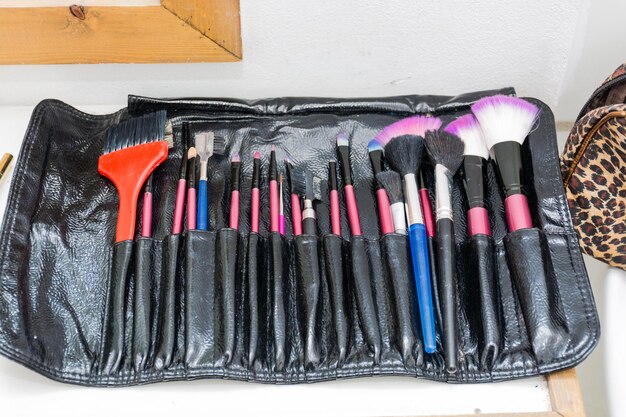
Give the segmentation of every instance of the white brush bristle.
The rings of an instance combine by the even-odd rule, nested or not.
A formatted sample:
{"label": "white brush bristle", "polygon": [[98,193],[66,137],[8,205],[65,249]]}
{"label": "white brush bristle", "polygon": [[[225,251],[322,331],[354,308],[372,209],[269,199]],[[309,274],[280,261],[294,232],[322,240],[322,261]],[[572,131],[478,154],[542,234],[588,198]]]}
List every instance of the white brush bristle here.
{"label": "white brush bristle", "polygon": [[508,141],[514,141],[522,144],[525,140],[533,126],[539,114],[539,108],[531,103],[516,97],[500,95],[483,98],[471,106],[472,111],[479,123],[481,127],[487,147],[490,149],[497,143]]}
{"label": "white brush bristle", "polygon": [[349,140],[348,136],[344,133],[340,133],[336,136],[336,140],[337,146],[349,146]]}
{"label": "white brush bristle", "polygon": [[476,119],[472,114],[467,114],[448,124],[444,130],[459,137],[464,142],[464,155],[478,156],[487,160],[489,159],[489,151],[485,142],[483,134],[480,125]]}

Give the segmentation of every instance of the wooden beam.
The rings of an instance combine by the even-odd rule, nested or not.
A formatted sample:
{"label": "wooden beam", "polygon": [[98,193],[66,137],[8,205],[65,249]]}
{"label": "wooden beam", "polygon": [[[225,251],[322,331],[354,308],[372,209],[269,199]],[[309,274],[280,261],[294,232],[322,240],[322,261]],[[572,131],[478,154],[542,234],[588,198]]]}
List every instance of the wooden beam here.
{"label": "wooden beam", "polygon": [[207,37],[161,6],[146,6],[142,7],[87,7],[83,9],[84,18],[76,17],[67,7],[33,8],[0,8],[0,64],[58,64],[81,63],[145,63],[238,61],[239,57]]}
{"label": "wooden beam", "polygon": [[549,374],[546,377],[550,394],[552,409],[564,417],[584,417],[585,413],[583,400],[575,369],[573,368]]}
{"label": "wooden beam", "polygon": [[242,59],[242,53],[240,19],[240,11],[239,0],[162,0],[161,4],[167,9],[200,32],[238,57]]}

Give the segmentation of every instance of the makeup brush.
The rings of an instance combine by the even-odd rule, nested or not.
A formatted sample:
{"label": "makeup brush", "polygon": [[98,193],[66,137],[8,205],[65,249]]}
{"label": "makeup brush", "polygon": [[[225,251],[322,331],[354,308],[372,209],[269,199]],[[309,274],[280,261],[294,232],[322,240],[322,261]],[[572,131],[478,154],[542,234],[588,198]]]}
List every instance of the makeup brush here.
{"label": "makeup brush", "polygon": [[2,179],[10,164],[13,158],[13,155],[9,153],[4,153],[2,157],[0,159],[0,180]]}
{"label": "makeup brush", "polygon": [[[175,207],[173,217],[172,234],[176,235],[181,233],[183,220],[185,200],[186,196],[187,184],[186,178],[187,174],[187,164],[188,160],[187,155],[183,152],[181,159],[181,163],[175,203]],[[182,136],[181,141],[183,145],[183,149],[186,149],[187,145],[189,142],[189,123],[184,122],[182,126]]]}
{"label": "makeup brush", "polygon": [[138,196],[147,179],[157,166],[167,159],[169,148],[173,147],[173,137],[171,123],[167,121],[166,112],[160,111],[139,117],[132,118],[109,128],[107,132],[103,152],[98,161],[98,170],[100,174],[108,178],[115,186],[119,195],[119,203],[115,242],[119,242],[133,239],[135,233]]}
{"label": "makeup brush", "polygon": [[420,197],[422,211],[424,218],[424,222],[427,234],[428,237],[433,238],[435,237],[435,230],[434,219],[430,197],[429,191],[426,185],[425,181],[423,177],[423,169],[420,169],[418,180],[418,189]]}
{"label": "makeup brush", "polygon": [[270,232],[279,232],[279,207],[278,180],[278,173],[275,148],[273,144],[271,147],[269,171],[269,178],[270,206]]}
{"label": "makeup brush", "polygon": [[151,227],[152,225],[152,212],[153,208],[152,206],[153,202],[152,189],[153,178],[153,174],[151,174],[146,182],[144,189],[143,202],[142,213],[141,236],[147,238],[151,237],[152,231]]}
{"label": "makeup brush", "polygon": [[351,232],[352,236],[359,236],[362,234],[360,226],[360,221],[357,202],[353,187],[349,154],[350,150],[349,145],[349,139],[347,135],[343,133],[340,133],[336,136],[337,150],[339,156],[340,166],[342,174],[343,186]]}
{"label": "makeup brush", "polygon": [[293,176],[293,166],[290,160],[285,160],[285,164],[287,175],[287,179],[289,183],[291,199],[291,211],[293,230],[294,236],[302,235],[302,212],[299,195],[294,191]]}
{"label": "makeup brush", "polygon": [[464,142],[463,175],[463,183],[469,206],[467,214],[468,227],[470,236],[481,234],[491,236],[491,232],[485,196],[485,183],[487,164],[489,157],[489,152],[485,143],[479,123],[472,114],[467,114],[450,123],[444,130],[459,137]]}
{"label": "makeup brush", "polygon": [[253,171],[251,194],[251,232],[255,233],[259,233],[259,223],[260,201],[260,152],[256,150],[254,154]]}
{"label": "makeup brush", "polygon": [[537,119],[539,112],[538,107],[520,98],[501,95],[482,98],[472,105],[472,112],[478,121],[482,130],[484,139],[494,161],[499,181],[505,193],[505,209],[509,231],[533,227],[527,199],[525,193],[521,152],[521,147]]}
{"label": "makeup brush", "polygon": [[457,367],[457,316],[456,311],[457,301],[456,290],[457,284],[456,280],[455,241],[454,223],[451,193],[453,177],[463,161],[463,155],[464,145],[460,138],[445,131],[428,131],[425,136],[425,144],[430,158],[435,168],[436,217],[438,256],[438,273],[440,285],[439,291],[442,297],[443,341],[447,373],[456,373]]}
{"label": "makeup brush", "polygon": [[285,219],[284,213],[283,182],[283,176],[284,175],[280,174],[279,179],[279,231],[281,235],[285,235]]}
{"label": "makeup brush", "polygon": [[197,224],[196,217],[197,211],[196,207],[197,205],[196,182],[196,169],[197,153],[195,147],[191,146],[187,153],[187,226],[187,230],[195,230]]}
{"label": "makeup brush", "polygon": [[313,204],[315,200],[321,200],[321,182],[320,178],[314,176],[310,171],[294,170],[293,177],[294,191],[301,196],[304,202],[304,205],[302,213],[302,222],[303,234],[308,235],[317,235],[316,214]]}
{"label": "makeup brush", "polygon": [[236,230],[238,229],[239,217],[240,195],[239,196],[240,173],[240,158],[238,153],[235,153],[231,158],[231,194],[229,218],[229,227]]}
{"label": "makeup brush", "polygon": [[341,236],[341,220],[340,203],[338,191],[338,185],[336,161],[331,159],[329,162],[329,172],[328,176],[329,186],[330,213],[331,217],[331,233],[334,235]]}
{"label": "makeup brush", "polygon": [[225,150],[225,143],[224,138],[216,136],[213,131],[203,132],[195,134],[195,147],[200,160],[200,180],[198,186],[197,228],[200,230],[208,230],[208,188],[207,181],[208,159],[214,155],[222,155]]}
{"label": "makeup brush", "polygon": [[406,223],[405,205],[403,197],[402,184],[402,180],[399,174],[394,171],[381,171],[376,176],[378,183],[382,185],[386,191],[391,204],[390,208],[393,219],[395,233],[403,234],[407,234]]}
{"label": "makeup brush", "polygon": [[[388,234],[394,232],[394,225],[391,214],[389,197],[381,184],[376,181],[376,193],[380,226],[382,235]],[[382,166],[383,148],[377,140],[373,140],[368,143],[368,149],[369,157],[372,167],[374,176],[376,179],[378,173],[382,172]]]}
{"label": "makeup brush", "polygon": [[426,131],[438,129],[441,125],[440,119],[434,117],[420,116],[412,116],[398,121],[386,127],[376,136],[376,140],[383,145],[385,158],[392,169],[400,174],[403,180],[403,188],[406,205],[407,218],[409,225],[408,232],[412,258],[414,276],[416,284],[425,353],[434,353],[436,349],[436,334],[435,329],[428,249],[428,242],[421,209],[416,176],[421,164],[423,147],[423,136]]}

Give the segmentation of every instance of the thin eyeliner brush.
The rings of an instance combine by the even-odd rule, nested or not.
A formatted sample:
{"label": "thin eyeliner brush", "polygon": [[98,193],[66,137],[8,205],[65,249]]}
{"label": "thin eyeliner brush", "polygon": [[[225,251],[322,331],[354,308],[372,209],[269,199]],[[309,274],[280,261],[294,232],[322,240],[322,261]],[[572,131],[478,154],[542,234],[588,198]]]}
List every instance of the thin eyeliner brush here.
{"label": "thin eyeliner brush", "polygon": [[353,186],[351,171],[349,152],[350,152],[349,143],[349,139],[347,135],[343,133],[339,133],[336,137],[337,151],[339,155],[340,165],[342,176],[344,193],[350,226],[352,236],[359,236],[362,234],[360,224],[360,220],[357,202]]}
{"label": "thin eyeliner brush", "polygon": [[294,236],[302,235],[302,212],[300,200],[298,193],[294,191],[294,185],[293,172],[294,170],[293,165],[290,160],[285,160],[286,171],[290,189],[291,203],[291,210],[293,230]]}
{"label": "thin eyeliner brush", "polygon": [[[186,152],[183,152],[181,159],[181,163],[175,203],[175,208],[173,217],[172,234],[176,235],[182,233],[184,210],[187,187],[187,170],[188,156]],[[187,145],[189,142],[189,123],[185,122],[182,126],[182,136],[181,141],[183,145],[183,149],[187,150]]]}
{"label": "thin eyeliner brush", "polygon": [[153,187],[153,174],[151,174],[145,184],[144,191],[142,213],[142,225],[141,236],[147,238],[151,237],[152,233],[152,223],[153,201],[152,189]]}
{"label": "thin eyeliner brush", "polygon": [[260,201],[260,155],[259,151],[255,151],[254,155],[253,168],[253,172],[251,194],[251,232],[255,233],[259,233],[259,223]]}
{"label": "thin eyeliner brush", "polygon": [[279,206],[278,173],[276,157],[275,147],[273,144],[271,148],[270,158],[269,175],[270,209],[270,232],[279,232]]}

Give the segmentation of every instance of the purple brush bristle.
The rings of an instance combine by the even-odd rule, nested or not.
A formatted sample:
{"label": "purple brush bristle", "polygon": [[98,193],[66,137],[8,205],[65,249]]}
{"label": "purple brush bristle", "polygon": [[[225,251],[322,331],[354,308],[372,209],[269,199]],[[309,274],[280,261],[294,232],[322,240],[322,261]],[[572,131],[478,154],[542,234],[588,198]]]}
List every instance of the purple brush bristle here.
{"label": "purple brush bristle", "polygon": [[231,158],[231,162],[240,162],[240,157],[238,153],[234,153]]}
{"label": "purple brush bristle", "polygon": [[394,137],[409,135],[423,137],[427,131],[440,129],[442,122],[438,117],[423,116],[412,116],[398,121],[386,127],[374,139],[384,146]]}
{"label": "purple brush bristle", "polygon": [[464,155],[471,155],[481,157],[485,159],[489,159],[489,152],[485,143],[480,125],[473,114],[466,114],[453,121],[445,127],[444,131],[459,137],[463,142],[465,146]]}

